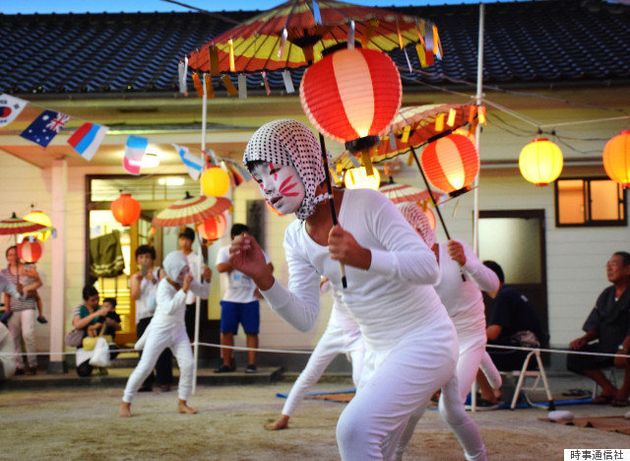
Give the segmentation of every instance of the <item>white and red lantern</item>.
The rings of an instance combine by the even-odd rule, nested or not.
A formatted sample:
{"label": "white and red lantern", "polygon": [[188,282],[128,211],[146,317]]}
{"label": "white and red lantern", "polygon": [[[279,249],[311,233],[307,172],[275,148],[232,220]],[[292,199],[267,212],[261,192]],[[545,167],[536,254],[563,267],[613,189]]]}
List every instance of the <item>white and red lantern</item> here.
{"label": "white and red lantern", "polygon": [[479,157],[474,144],[468,137],[457,134],[451,134],[430,143],[423,151],[421,159],[421,165],[431,183],[439,189],[452,195],[456,195],[468,191],[479,171]]}
{"label": "white and red lantern", "polygon": [[41,258],[43,251],[42,247],[39,241],[35,239],[32,241],[26,237],[21,243],[17,245],[17,250],[18,258],[26,263],[35,263]]}
{"label": "white and red lantern", "polygon": [[313,125],[323,134],[340,142],[347,143],[348,150],[361,151],[378,142],[378,136],[386,130],[399,109],[401,104],[402,90],[400,76],[396,65],[388,55],[376,50],[355,48],[339,50],[325,57],[306,70],[300,86],[300,100],[304,111]]}
{"label": "white and red lantern", "polygon": [[603,162],[606,173],[611,179],[626,188],[630,188],[630,130],[625,130],[609,140],[605,146],[603,153]]}
{"label": "white and red lantern", "polygon": [[115,219],[124,226],[129,226],[136,222],[140,218],[141,208],[140,203],[127,193],[121,193],[120,197],[111,203],[111,211]]}
{"label": "white and red lantern", "polygon": [[197,228],[198,231],[202,238],[208,241],[212,242],[220,238],[224,235],[227,225],[227,223],[223,215],[221,214],[216,216],[208,218],[201,224]]}

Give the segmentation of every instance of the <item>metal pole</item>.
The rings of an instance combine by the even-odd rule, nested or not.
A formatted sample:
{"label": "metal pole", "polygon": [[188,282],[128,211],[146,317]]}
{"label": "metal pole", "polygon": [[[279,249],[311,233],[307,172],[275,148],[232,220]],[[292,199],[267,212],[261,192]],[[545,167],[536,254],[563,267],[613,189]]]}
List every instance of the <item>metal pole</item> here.
{"label": "metal pole", "polygon": [[[196,296],[195,305],[195,319],[194,334],[193,353],[194,357],[193,364],[193,375],[192,392],[194,395],[196,391],[198,367],[199,345],[200,311],[200,306],[201,300],[199,296]],[[202,152],[204,168],[205,170],[207,161],[205,152],[206,146],[207,109],[207,92],[205,75],[202,75],[203,83],[202,112],[201,148]],[[202,243],[200,238],[199,241],[199,250],[197,266],[198,272],[198,282],[201,283],[202,267],[202,251],[201,247]],[[201,184],[200,186],[200,194],[201,192]]]}
{"label": "metal pole", "polygon": [[[478,107],[481,105],[483,94],[483,73],[484,51],[484,33],[485,11],[485,5],[480,2],[479,9],[479,22],[478,45],[478,57],[477,80],[476,103]],[[479,178],[481,172],[481,168],[479,174],[475,180],[473,186],[473,250],[477,255],[479,251]],[[475,136],[475,144],[477,151],[480,157],[480,145],[481,125],[477,124]]]}

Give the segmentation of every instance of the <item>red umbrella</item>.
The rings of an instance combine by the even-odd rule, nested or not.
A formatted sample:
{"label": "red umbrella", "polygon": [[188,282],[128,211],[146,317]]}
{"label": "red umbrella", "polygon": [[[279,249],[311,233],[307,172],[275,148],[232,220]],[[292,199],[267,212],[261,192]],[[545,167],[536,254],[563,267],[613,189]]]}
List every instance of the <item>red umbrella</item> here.
{"label": "red umbrella", "polygon": [[[45,229],[49,229],[44,225],[27,221],[17,217],[15,211],[9,219],[0,220],[0,235],[14,235],[16,243],[17,245],[17,234],[31,233]],[[19,272],[18,270],[17,281],[19,284]]]}
{"label": "red umbrella", "polygon": [[229,199],[222,197],[209,197],[203,196],[197,197],[193,197],[188,193],[186,193],[186,198],[182,200],[175,202],[167,208],[159,213],[153,220],[153,225],[165,227],[172,226],[184,226],[190,224],[198,224],[203,222],[207,219],[219,215],[229,209],[232,203]]}
{"label": "red umbrella", "polygon": [[318,60],[324,50],[349,41],[352,37],[364,47],[386,51],[402,48],[409,44],[420,43],[423,48],[419,51],[431,61],[434,54],[441,58],[441,47],[437,27],[429,21],[384,9],[357,5],[331,0],[289,0],[250,19],[210,40],[189,56],[189,65],[192,69],[213,73],[269,71],[305,67]]}

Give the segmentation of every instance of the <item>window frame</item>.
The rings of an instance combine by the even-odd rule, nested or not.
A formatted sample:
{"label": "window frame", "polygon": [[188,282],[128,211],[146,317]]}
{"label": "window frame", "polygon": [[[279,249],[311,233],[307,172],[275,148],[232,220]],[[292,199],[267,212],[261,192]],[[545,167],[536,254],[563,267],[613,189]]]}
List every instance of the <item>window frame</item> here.
{"label": "window frame", "polygon": [[[554,182],[554,195],[555,221],[556,227],[627,227],[628,223],[627,216],[628,197],[627,190],[619,185],[618,188],[621,187],[621,200],[618,199],[618,206],[623,203],[623,212],[620,220],[591,220],[592,213],[591,182],[596,181],[612,181],[609,177],[597,176],[579,176],[577,177],[564,177],[560,178]],[[585,212],[583,223],[560,223],[559,206],[559,182],[566,180],[580,180],[584,182],[583,192],[584,196]]]}

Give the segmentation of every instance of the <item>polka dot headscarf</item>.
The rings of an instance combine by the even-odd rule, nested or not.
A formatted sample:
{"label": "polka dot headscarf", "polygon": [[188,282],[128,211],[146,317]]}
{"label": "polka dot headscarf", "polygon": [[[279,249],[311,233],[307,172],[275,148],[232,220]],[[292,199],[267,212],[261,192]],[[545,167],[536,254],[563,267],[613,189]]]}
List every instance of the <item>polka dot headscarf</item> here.
{"label": "polka dot headscarf", "polygon": [[409,203],[409,202],[399,206],[399,209],[408,222],[418,233],[422,238],[428,247],[431,249],[435,242],[435,233],[431,227],[428,217],[426,216],[421,207],[414,203]]}
{"label": "polka dot headscarf", "polygon": [[294,120],[277,120],[265,124],[258,129],[250,139],[245,150],[243,161],[246,166],[253,161],[262,161],[279,165],[295,167],[305,187],[305,196],[301,205],[295,214],[300,220],[304,220],[312,214],[316,205],[330,198],[328,193],[316,195],[316,187],[326,179],[321,158],[321,146],[311,131],[303,124]]}

